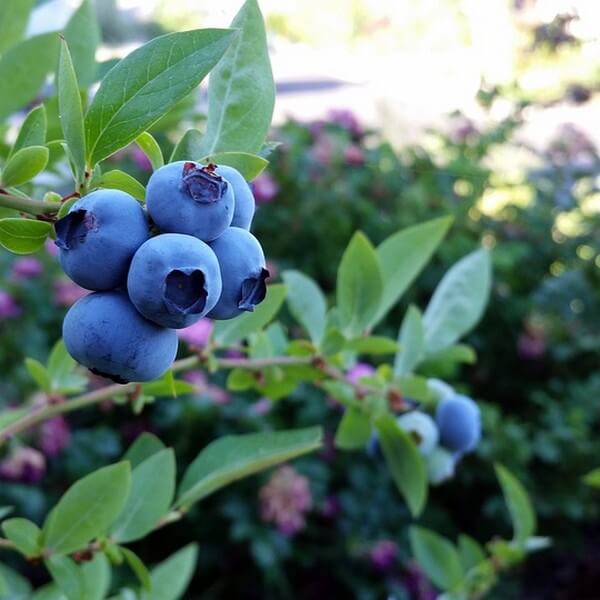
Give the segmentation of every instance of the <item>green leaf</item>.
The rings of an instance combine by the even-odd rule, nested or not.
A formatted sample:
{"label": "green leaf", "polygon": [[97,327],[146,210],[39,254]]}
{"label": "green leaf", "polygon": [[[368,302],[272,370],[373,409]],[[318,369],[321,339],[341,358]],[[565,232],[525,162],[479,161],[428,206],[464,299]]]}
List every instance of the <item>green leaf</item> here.
{"label": "green leaf", "polygon": [[229,435],[212,442],[198,455],[185,472],[180,488],[176,505],[185,508],[234,481],[253,474],[272,466],[313,451],[322,445],[322,431],[320,426],[297,430],[270,432],[264,432],[242,435]]}
{"label": "green leaf", "polygon": [[28,581],[15,571],[4,565],[0,564],[0,582],[3,582],[7,592],[0,592],[0,600],[30,600],[32,588]]}
{"label": "green leaf", "polygon": [[154,137],[148,132],[144,131],[136,138],[135,142],[148,158],[152,166],[153,170],[156,170],[164,165],[164,158],[160,147]]}
{"label": "green leaf", "polygon": [[222,59],[211,73],[209,83],[208,100],[209,104],[203,155],[211,155],[217,152],[231,151],[256,153],[260,151],[270,127],[275,101],[275,89],[269,56],[263,19],[257,0],[246,0],[230,26],[240,30]]}
{"label": "green leaf", "polygon": [[65,596],[60,589],[55,583],[50,583],[36,589],[34,594],[30,598],[29,600],[65,600]]}
{"label": "green leaf", "polygon": [[458,540],[458,550],[461,563],[465,572],[485,561],[487,558],[485,553],[482,547],[476,540],[469,536],[464,534],[460,534]]}
{"label": "green leaf", "polygon": [[84,597],[84,583],[82,573],[73,560],[66,556],[51,556],[44,562],[52,577],[64,594],[68,600],[82,600]]}
{"label": "green leaf", "polygon": [[70,355],[67,350],[63,340],[61,339],[54,344],[48,360],[47,371],[50,377],[52,389],[59,389],[64,385],[64,381],[68,379],[77,363]]}
{"label": "green leaf", "polygon": [[369,440],[371,433],[371,427],[369,415],[357,408],[353,407],[348,407],[345,411],[337,429],[335,437],[335,446],[341,449],[349,450],[361,448],[364,448]]}
{"label": "green leaf", "polygon": [[206,29],[167,34],[154,39],[134,51],[115,66],[105,77],[89,108],[86,118],[86,130],[89,162],[93,165],[129,144],[164,115],[180,100],[192,91],[221,58],[236,34],[229,30]]}
{"label": "green leaf", "polygon": [[46,392],[51,392],[51,386],[50,377],[45,367],[37,360],[30,358],[25,358],[25,365],[30,375],[41,389]]}
{"label": "green leaf", "polygon": [[514,539],[517,543],[522,544],[530,537],[535,534],[536,526],[536,516],[532,505],[526,490],[514,475],[510,471],[500,464],[496,462],[495,467],[496,475],[500,483],[507,506],[512,520],[514,531]]}
{"label": "green leaf", "polygon": [[134,573],[142,585],[144,589],[150,591],[152,588],[152,583],[150,573],[142,561],[134,552],[129,549],[124,547],[120,547],[120,550]]}
{"label": "green leaf", "polygon": [[174,162],[184,160],[196,160],[196,158],[202,156],[202,144],[203,136],[201,132],[196,129],[188,129],[178,143],[176,144],[170,157],[168,162]]}
{"label": "green leaf", "polygon": [[232,369],[227,377],[226,385],[228,390],[235,391],[244,391],[252,388],[256,382],[256,380],[252,372],[241,368],[239,369]]}
{"label": "green leaf", "polygon": [[76,75],[68,45],[65,39],[61,39],[61,44],[57,77],[59,116],[64,138],[67,144],[67,152],[72,166],[75,179],[78,184],[83,183],[86,164],[86,152],[82,102]]}
{"label": "green leaf", "polygon": [[80,548],[96,537],[104,535],[119,515],[125,504],[130,488],[130,463],[125,461],[95,471],[73,484],[62,497],[47,518],[44,527],[43,544],[50,552],[58,554],[67,554]]}
{"label": "green leaf", "polygon": [[55,33],[48,33],[36,36],[23,41],[6,51],[0,59],[0,120],[34,100],[49,73],[55,69],[59,47],[59,36]]}
{"label": "green leaf", "polygon": [[416,368],[422,359],[424,352],[424,329],[420,310],[412,304],[408,309],[404,317],[398,336],[398,342],[400,346],[400,350],[396,355],[394,363],[394,372],[395,376],[402,376],[412,373]]}
{"label": "green leaf", "polygon": [[130,175],[120,170],[112,170],[101,174],[93,179],[91,186],[93,188],[100,188],[115,189],[123,191],[129,194],[141,202],[145,201],[145,187]]}
{"label": "green leaf", "polygon": [[434,352],[450,346],[471,329],[480,319],[488,301],[491,284],[491,267],[489,253],[485,250],[481,249],[466,256],[456,263],[445,275],[436,289],[426,309],[423,320],[425,331],[425,341],[427,352]]}
{"label": "green leaf", "polygon": [[[12,512],[13,512],[14,508],[13,506],[0,506],[0,520],[4,519],[4,518]],[[17,412],[19,411],[14,411]]]}
{"label": "green leaf", "polygon": [[216,342],[222,346],[230,346],[249,336],[251,334],[261,329],[273,319],[281,307],[286,296],[286,286],[281,284],[268,285],[266,299],[257,306],[253,312],[248,312],[233,319],[222,321],[217,321],[215,324],[213,335]]}
{"label": "green leaf", "polygon": [[20,149],[9,158],[2,173],[2,184],[5,186],[16,186],[24,184],[32,179],[44,169],[48,161],[49,155],[49,150],[44,146],[29,146]]}
{"label": "green leaf", "polygon": [[154,455],[165,449],[165,445],[161,442],[159,438],[153,434],[148,432],[145,432],[140,435],[128,449],[122,460],[129,461],[133,470],[136,467]]}
{"label": "green leaf", "polygon": [[83,578],[84,594],[83,598],[86,600],[104,600],[110,587],[111,579],[111,570],[109,562],[105,555],[101,553],[97,553],[92,560],[82,565],[80,569]]}
{"label": "green leaf", "polygon": [[427,472],[425,463],[410,435],[401,429],[390,414],[383,414],[376,419],[375,423],[383,453],[394,480],[398,489],[405,499],[413,517],[418,516],[424,508],[427,495]]}
{"label": "green leaf", "polygon": [[317,284],[309,277],[298,271],[292,270],[283,271],[282,277],[288,289],[287,302],[291,314],[303,327],[316,345],[320,344],[325,332],[327,306],[325,296]]}
{"label": "green leaf", "polygon": [[345,349],[353,351],[359,354],[372,354],[376,355],[381,354],[393,354],[400,348],[396,342],[386,337],[378,336],[365,336],[356,338],[347,342],[345,346]]}
{"label": "green leaf", "polygon": [[371,324],[378,323],[398,301],[402,295],[428,262],[445,235],[452,222],[452,218],[444,217],[428,221],[424,223],[404,229],[389,237],[380,244],[377,249],[384,285],[381,304],[378,311]]}
{"label": "green leaf", "polygon": [[44,144],[46,140],[47,119],[45,105],[40,105],[30,111],[23,122],[16,140],[11,151],[11,156],[20,149],[31,146],[40,146]]}
{"label": "green leaf", "polygon": [[373,320],[379,308],[383,290],[383,283],[382,274],[376,252],[367,237],[361,232],[356,232],[351,240],[342,257],[337,274],[337,303],[341,325],[344,331],[349,335],[354,337],[361,334]]}
{"label": "green leaf", "polygon": [[269,161],[257,155],[245,152],[220,152],[204,157],[199,161],[204,164],[213,163],[219,165],[228,165],[238,170],[247,181],[251,181],[257,177],[268,165]]}
{"label": "green leaf", "polygon": [[51,231],[51,223],[30,219],[10,218],[0,219],[0,244],[8,250],[16,254],[28,254],[36,251],[43,247],[44,243]]}
{"label": "green leaf", "polygon": [[346,344],[346,340],[342,333],[336,327],[332,327],[327,329],[320,345],[321,353],[325,356],[329,356],[334,355],[343,350]]}
{"label": "green leaf", "polygon": [[586,484],[593,487],[600,488],[600,468],[596,468],[585,475],[583,479]]}
{"label": "green leaf", "polygon": [[143,591],[141,596],[142,600],[177,600],[182,597],[187,588],[192,577],[196,566],[198,550],[196,544],[189,544],[152,569],[151,574],[151,591]]}
{"label": "green leaf", "polygon": [[411,549],[417,562],[423,569],[428,577],[435,585],[443,590],[453,590],[460,587],[463,582],[463,572],[458,553],[451,542],[434,532],[418,526],[411,526],[409,533]]}
{"label": "green leaf", "polygon": [[95,58],[97,48],[101,40],[101,34],[100,29],[94,8],[89,0],[83,0],[78,8],[71,17],[64,30],[64,36],[69,46],[77,79],[82,87],[86,87],[95,81],[98,69]]}
{"label": "green leaf", "polygon": [[35,523],[23,518],[12,518],[5,520],[2,524],[2,529],[6,537],[13,542],[17,549],[24,555],[28,557],[32,556],[36,556],[40,553],[41,547],[40,543],[41,537],[41,531]]}
{"label": "green leaf", "polygon": [[33,4],[33,0],[2,0],[2,6],[0,10],[0,54],[21,40],[25,32],[31,9]]}
{"label": "green leaf", "polygon": [[173,449],[165,449],[153,455],[132,470],[130,492],[126,504],[111,530],[113,539],[120,543],[132,542],[143,537],[153,529],[161,518],[167,513],[175,491],[175,461]]}

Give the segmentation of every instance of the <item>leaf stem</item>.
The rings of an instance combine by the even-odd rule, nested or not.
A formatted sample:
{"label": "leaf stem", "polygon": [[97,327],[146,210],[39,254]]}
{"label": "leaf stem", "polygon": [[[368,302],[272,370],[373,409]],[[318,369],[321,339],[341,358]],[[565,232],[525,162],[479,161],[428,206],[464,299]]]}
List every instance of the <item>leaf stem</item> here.
{"label": "leaf stem", "polygon": [[[0,446],[13,436],[36,425],[52,417],[70,412],[93,405],[118,395],[125,395],[134,391],[139,384],[133,382],[124,385],[120,384],[114,384],[68,399],[63,402],[37,408],[0,430]],[[258,359],[238,359],[216,358],[215,365],[224,369],[241,368],[252,370],[258,370],[273,366],[309,365],[314,359],[310,357],[273,357]],[[206,358],[198,356],[191,356],[173,363],[172,370],[176,372],[188,369],[205,362]]]}
{"label": "leaf stem", "polygon": [[0,189],[0,206],[17,210],[34,215],[54,214],[57,213],[60,208],[60,203],[52,202],[46,202],[22,197],[9,194]]}

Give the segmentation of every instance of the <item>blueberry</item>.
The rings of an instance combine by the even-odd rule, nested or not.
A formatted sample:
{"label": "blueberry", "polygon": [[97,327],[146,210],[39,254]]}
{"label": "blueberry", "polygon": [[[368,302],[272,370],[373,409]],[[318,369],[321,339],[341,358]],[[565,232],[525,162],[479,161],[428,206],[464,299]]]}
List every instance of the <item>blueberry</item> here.
{"label": "blueberry", "polygon": [[219,238],[210,244],[217,257],[220,267],[222,282],[222,294],[215,307],[208,313],[208,317],[216,319],[228,319],[238,316],[244,311],[253,311],[255,306],[261,302],[266,296],[266,288],[265,279],[270,275],[265,266],[265,258],[261,247],[257,239],[249,232],[241,228],[230,227]]}
{"label": "blueberry", "polygon": [[235,208],[231,227],[239,227],[243,229],[250,230],[251,225],[255,210],[255,198],[249,185],[241,174],[235,168],[225,165],[220,165],[215,171],[229,182],[232,186],[235,199]]}
{"label": "blueberry", "polygon": [[423,456],[429,455],[437,445],[439,437],[438,429],[433,419],[427,414],[423,412],[415,410],[404,414],[397,418],[397,422],[399,426],[413,437],[420,452]]}
{"label": "blueberry", "polygon": [[179,161],[164,166],[155,171],[148,182],[146,197],[147,209],[153,221],[162,232],[188,234],[205,241],[211,241],[219,237],[230,225],[234,214],[235,203],[233,186],[215,172],[213,166],[204,167],[191,161]]}
{"label": "blueberry", "polygon": [[118,383],[126,383],[130,381],[150,381],[163,375],[171,365],[177,352],[178,340],[176,332],[171,329],[165,329],[143,318],[137,311],[124,292],[118,291],[94,292],[82,298],[75,303],[68,312],[63,322],[63,337],[67,350],[76,361],[90,369],[94,373],[107,377]]}
{"label": "blueberry", "polygon": [[451,451],[462,453],[472,451],[477,445],[481,436],[481,421],[479,408],[473,400],[465,396],[459,395],[446,397],[437,405],[436,420],[440,433],[441,444]]}
{"label": "blueberry", "polygon": [[60,261],[64,270],[71,279],[84,288],[100,291],[114,289],[124,284],[131,259],[140,245],[148,239],[149,233],[147,218],[140,204],[130,195],[121,191],[105,189],[93,192],[75,202],[70,209],[67,215],[56,222],[55,227],[57,239],[55,243],[60,248]]}
{"label": "blueberry", "polygon": [[132,261],[127,281],[127,287],[130,299],[141,314],[148,319],[164,327],[175,328],[182,328],[190,326],[206,314],[214,307],[221,294],[222,285],[219,264],[214,253],[208,245],[192,236],[180,234],[163,234],[150,239],[139,248]]}
{"label": "blueberry", "polygon": [[383,459],[383,455],[381,447],[377,433],[372,433],[366,446],[366,452],[369,457],[375,460],[379,461]]}
{"label": "blueberry", "polygon": [[453,396],[455,393],[454,389],[448,384],[442,380],[433,378],[427,380],[427,386],[430,392],[434,399],[438,402],[447,397]]}
{"label": "blueberry", "polygon": [[428,479],[431,484],[438,485],[453,477],[455,471],[456,461],[455,457],[447,450],[437,446],[427,458],[427,463]]}

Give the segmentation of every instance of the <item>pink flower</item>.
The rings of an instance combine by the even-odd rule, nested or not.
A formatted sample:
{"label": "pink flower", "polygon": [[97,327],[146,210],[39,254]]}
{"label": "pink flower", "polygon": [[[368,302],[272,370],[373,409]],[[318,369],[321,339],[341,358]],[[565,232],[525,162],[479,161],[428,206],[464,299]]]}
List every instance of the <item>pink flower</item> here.
{"label": "pink flower", "polygon": [[81,287],[72,281],[64,279],[54,281],[54,290],[53,301],[58,306],[67,307],[73,304],[82,297],[87,295],[89,291]]}
{"label": "pink flower", "polygon": [[26,483],[34,483],[40,480],[43,476],[46,470],[46,460],[43,454],[34,448],[22,446],[17,448],[6,458],[0,462],[0,478],[12,481],[18,481]]}
{"label": "pink flower", "polygon": [[133,161],[140,170],[145,171],[152,171],[152,165],[150,161],[144,152],[137,146],[133,146],[131,150],[131,156]]}
{"label": "pink flower", "polygon": [[49,255],[53,257],[57,257],[59,253],[59,250],[54,241],[50,239],[47,239],[44,245],[46,251]]}
{"label": "pink flower", "polygon": [[194,324],[186,328],[178,330],[178,336],[191,346],[190,347],[194,349],[203,349],[207,344],[213,331],[213,323],[210,319],[204,318]]}
{"label": "pink flower", "polygon": [[354,144],[351,144],[344,149],[344,158],[346,162],[350,165],[354,166],[358,166],[364,163],[364,159],[365,159],[363,150],[358,146]]}
{"label": "pink flower", "polygon": [[398,556],[398,547],[396,543],[390,540],[380,540],[369,550],[369,558],[372,565],[379,571],[387,571],[396,563]]}
{"label": "pink flower", "polygon": [[0,321],[2,320],[15,318],[21,315],[22,311],[21,307],[17,303],[13,296],[7,292],[0,290]]}
{"label": "pink flower", "polygon": [[371,376],[375,373],[375,369],[370,365],[366,363],[361,363],[359,362],[350,369],[346,374],[346,379],[355,386],[359,382],[361,378]]}
{"label": "pink flower", "polygon": [[290,536],[305,528],[305,515],[310,509],[312,505],[312,498],[308,479],[300,474],[291,466],[282,466],[277,469],[271,477],[267,484],[262,487],[259,493],[261,517],[263,521],[274,523],[283,535]]}
{"label": "pink flower", "polygon": [[62,416],[57,416],[46,421],[40,426],[39,435],[39,446],[42,451],[48,458],[52,458],[58,455],[64,449],[68,446],[70,439],[70,430],[66,419]]}
{"label": "pink flower", "polygon": [[277,183],[270,174],[263,172],[252,182],[252,187],[255,198],[258,204],[271,202],[275,197],[279,191],[279,187]]}
{"label": "pink flower", "polygon": [[14,281],[21,281],[34,278],[40,275],[43,271],[43,265],[39,260],[33,257],[22,257],[15,260],[12,266],[11,277]]}
{"label": "pink flower", "polygon": [[326,136],[321,136],[314,145],[312,149],[312,154],[315,161],[323,166],[327,166],[331,162],[333,155],[333,146],[330,140]]}
{"label": "pink flower", "polygon": [[182,379],[187,382],[194,386],[194,392],[198,394],[204,393],[206,389],[207,385],[207,380],[206,376],[204,372],[198,369],[190,371],[183,374]]}

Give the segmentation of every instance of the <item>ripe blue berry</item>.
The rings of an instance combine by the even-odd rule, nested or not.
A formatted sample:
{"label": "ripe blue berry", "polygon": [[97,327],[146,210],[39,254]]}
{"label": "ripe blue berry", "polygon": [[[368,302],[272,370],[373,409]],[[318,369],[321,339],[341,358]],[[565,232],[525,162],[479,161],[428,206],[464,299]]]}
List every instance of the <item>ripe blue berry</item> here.
{"label": "ripe blue berry", "polygon": [[213,308],[221,295],[222,283],[217,257],[208,245],[193,236],[178,234],[163,234],[150,239],[141,246],[133,257],[127,281],[127,287],[130,299],[141,314],[148,319],[164,327],[175,328],[184,328],[196,322]]}
{"label": "ripe blue berry", "polygon": [[255,306],[265,298],[266,292],[266,286],[265,281],[269,274],[265,267],[265,258],[261,247],[257,239],[246,230],[235,227],[230,227],[221,236],[210,244],[217,257],[220,267],[222,282],[222,294],[216,305],[208,314],[209,318],[220,319],[229,319],[237,316],[246,311],[253,311]]}
{"label": "ripe blue berry", "polygon": [[153,221],[162,232],[188,234],[207,242],[218,238],[230,225],[234,214],[235,202],[233,188],[225,179],[215,172],[213,165],[205,167],[190,161],[179,161],[164,166],[155,171],[148,182],[146,197],[147,209]]}
{"label": "ripe blue berry", "polygon": [[255,213],[255,198],[249,185],[241,174],[235,168],[225,165],[217,166],[216,172],[232,185],[235,201],[235,209],[231,226],[249,230]]}
{"label": "ripe blue berry", "polygon": [[120,191],[107,189],[93,192],[75,202],[66,216],[56,222],[55,227],[57,239],[55,243],[60,248],[60,261],[64,270],[71,279],[84,288],[100,291],[114,289],[124,284],[132,256],[142,243],[148,239],[149,233],[147,218],[140,204],[130,195]]}
{"label": "ripe blue berry", "polygon": [[439,437],[438,429],[433,419],[427,414],[423,412],[415,410],[402,415],[397,420],[398,426],[413,437],[420,452],[423,456],[429,455],[437,445]]}
{"label": "ripe blue berry", "polygon": [[477,445],[481,436],[481,421],[479,408],[473,400],[465,396],[455,395],[444,398],[438,405],[436,413],[436,421],[439,429],[441,444],[451,451],[462,453],[472,451]]}
{"label": "ripe blue berry", "polygon": [[130,381],[150,381],[163,375],[171,365],[177,352],[178,342],[175,330],[163,328],[143,318],[137,311],[124,292],[115,291],[93,293],[78,300],[67,313],[63,323],[63,337],[68,352],[75,360],[95,373],[109,378],[118,383],[126,383]]}

